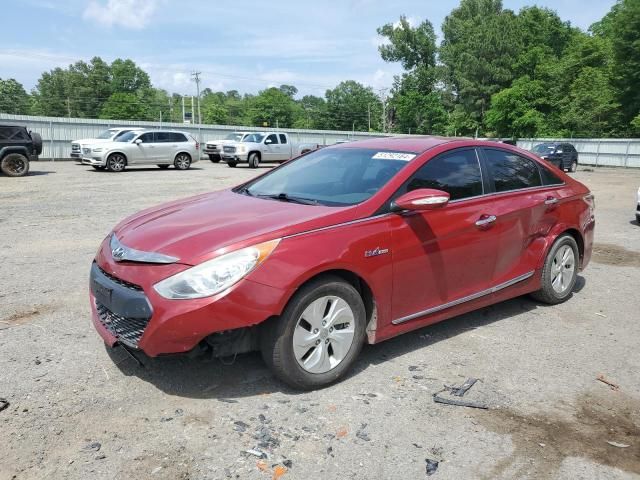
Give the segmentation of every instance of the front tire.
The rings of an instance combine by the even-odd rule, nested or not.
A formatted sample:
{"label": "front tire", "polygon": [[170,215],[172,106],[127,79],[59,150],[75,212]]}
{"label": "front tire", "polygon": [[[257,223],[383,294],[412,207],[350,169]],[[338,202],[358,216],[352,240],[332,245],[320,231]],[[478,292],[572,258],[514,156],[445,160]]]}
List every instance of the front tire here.
{"label": "front tire", "polygon": [[258,168],[258,166],[260,162],[260,157],[258,153],[251,153],[248,158],[249,167],[252,168]]}
{"label": "front tire", "polygon": [[188,154],[184,153],[181,153],[177,154],[174,161],[174,165],[176,169],[181,170],[187,170],[190,168],[191,164],[191,158]]}
{"label": "front tire", "polygon": [[219,163],[221,159],[219,155],[211,154],[210,153],[209,158],[212,163]]}
{"label": "front tire", "polygon": [[361,296],[353,286],[336,276],[326,276],[311,282],[299,290],[289,302],[281,316],[265,326],[261,333],[261,352],[266,363],[278,378],[292,387],[307,390],[324,387],[340,379],[354,363],[364,343],[366,320],[365,308]]}
{"label": "front tire", "polygon": [[115,153],[108,156],[107,163],[106,167],[108,171],[113,172],[122,172],[125,168],[127,163],[126,158],[121,154]]}
{"label": "front tire", "polygon": [[569,172],[574,173],[576,172],[578,168],[578,164],[577,160],[574,160],[571,164],[569,170]]}
{"label": "front tire", "polygon": [[26,175],[29,170],[29,161],[27,157],[18,153],[9,153],[0,161],[0,170],[6,175],[10,177],[21,177]]}
{"label": "front tire", "polygon": [[536,292],[532,293],[532,297],[541,302],[553,305],[561,303],[567,300],[571,295],[576,282],[579,262],[579,252],[577,244],[575,240],[571,235],[566,234],[559,237],[552,246],[548,253],[542,270],[541,289]]}

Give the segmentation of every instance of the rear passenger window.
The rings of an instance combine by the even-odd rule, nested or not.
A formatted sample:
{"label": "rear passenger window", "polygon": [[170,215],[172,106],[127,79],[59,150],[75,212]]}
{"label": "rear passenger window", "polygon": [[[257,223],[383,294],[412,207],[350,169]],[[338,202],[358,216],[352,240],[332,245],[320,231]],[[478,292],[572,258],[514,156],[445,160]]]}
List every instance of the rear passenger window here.
{"label": "rear passenger window", "polygon": [[537,164],[529,159],[520,156],[511,152],[494,149],[484,149],[487,165],[488,172],[491,180],[493,180],[496,193],[540,186],[542,185],[540,174]]}
{"label": "rear passenger window", "polygon": [[287,139],[286,135],[282,134],[279,134],[280,142],[282,144],[287,144]]}
{"label": "rear passenger window", "polygon": [[175,132],[171,132],[173,133],[170,133],[172,141],[173,142],[184,142],[188,141],[184,134]]}
{"label": "rear passenger window", "polygon": [[173,135],[169,132],[156,132],[156,137],[155,141],[164,143],[172,141],[171,136]]}
{"label": "rear passenger window", "polygon": [[564,182],[552,172],[548,169],[542,166],[539,166],[540,174],[542,179],[542,183],[544,186],[559,185],[563,184]]}
{"label": "rear passenger window", "polygon": [[449,193],[451,200],[461,199],[481,195],[483,192],[481,172],[476,152],[472,149],[467,149],[445,154],[430,160],[415,173],[409,181],[406,190],[410,191],[421,188],[428,188],[442,190]]}

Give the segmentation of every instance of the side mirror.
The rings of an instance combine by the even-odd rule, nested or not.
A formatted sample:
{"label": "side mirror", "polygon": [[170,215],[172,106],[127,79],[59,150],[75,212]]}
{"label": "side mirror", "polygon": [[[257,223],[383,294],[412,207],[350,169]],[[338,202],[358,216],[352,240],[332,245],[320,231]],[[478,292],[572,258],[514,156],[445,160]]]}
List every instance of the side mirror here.
{"label": "side mirror", "polygon": [[133,142],[137,145],[141,144],[142,142],[142,140],[138,138],[139,139],[137,139]]}
{"label": "side mirror", "polygon": [[392,202],[391,209],[394,212],[407,211],[405,210],[414,211],[432,210],[444,207],[449,201],[450,197],[449,193],[440,190],[432,189],[416,189],[402,195]]}
{"label": "side mirror", "polygon": [[563,150],[562,149],[558,149],[554,152],[557,154],[559,154],[563,153]]}
{"label": "side mirror", "polygon": [[263,142],[267,145],[274,143],[271,141],[273,140],[268,139]]}

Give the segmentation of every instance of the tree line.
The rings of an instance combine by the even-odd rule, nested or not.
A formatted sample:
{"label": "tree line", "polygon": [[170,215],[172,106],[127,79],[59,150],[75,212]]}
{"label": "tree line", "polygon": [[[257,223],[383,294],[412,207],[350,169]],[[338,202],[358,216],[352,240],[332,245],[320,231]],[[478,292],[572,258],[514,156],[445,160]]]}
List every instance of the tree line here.
{"label": "tree line", "polygon": [[[606,15],[584,32],[562,19],[552,10],[535,6],[525,7],[518,12],[503,8],[501,0],[462,0],[442,22],[442,38],[438,43],[433,24],[427,19],[414,26],[404,17],[378,28],[377,33],[385,40],[378,50],[384,62],[399,62],[405,72],[395,78],[388,96],[383,99],[371,88],[352,80],[345,81],[326,91],[324,97],[310,95],[298,96],[297,87],[290,85],[267,88],[254,94],[236,91],[215,92],[207,88],[201,92],[201,116],[203,123],[215,124],[282,127],[452,135],[514,137],[590,137],[640,135],[640,0],[619,0]],[[182,121],[182,96],[153,87],[148,74],[130,59],[117,59],[110,64],[96,56],[88,62],[81,61],[43,73],[29,94],[17,80],[0,80],[0,111],[10,113],[109,119]]]}

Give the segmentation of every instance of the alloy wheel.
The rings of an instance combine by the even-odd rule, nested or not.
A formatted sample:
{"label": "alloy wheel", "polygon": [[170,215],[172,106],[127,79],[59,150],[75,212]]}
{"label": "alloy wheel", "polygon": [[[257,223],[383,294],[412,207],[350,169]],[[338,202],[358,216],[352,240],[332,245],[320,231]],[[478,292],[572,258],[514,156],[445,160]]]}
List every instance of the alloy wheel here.
{"label": "alloy wheel", "polygon": [[188,155],[184,154],[178,154],[176,157],[174,164],[177,169],[184,170],[188,169],[191,163],[191,160]]}
{"label": "alloy wheel", "polygon": [[5,169],[9,172],[10,175],[15,176],[19,176],[23,175],[26,170],[27,166],[27,162],[22,158],[17,156],[10,158],[6,159],[4,165]]}
{"label": "alloy wheel", "polygon": [[554,257],[551,268],[551,284],[555,292],[562,294],[566,292],[568,288],[570,288],[575,269],[575,255],[573,249],[568,245],[564,245],[563,247],[559,248]]}
{"label": "alloy wheel", "polygon": [[355,334],[355,319],[353,311],[347,302],[338,296],[323,296],[310,304],[304,311],[297,321],[293,336],[293,348],[295,357],[298,363],[305,371],[316,374],[325,373],[337,367],[346,357],[353,343]]}
{"label": "alloy wheel", "polygon": [[124,170],[126,162],[124,157],[122,155],[116,154],[109,157],[109,170],[116,172],[120,172],[120,171]]}

